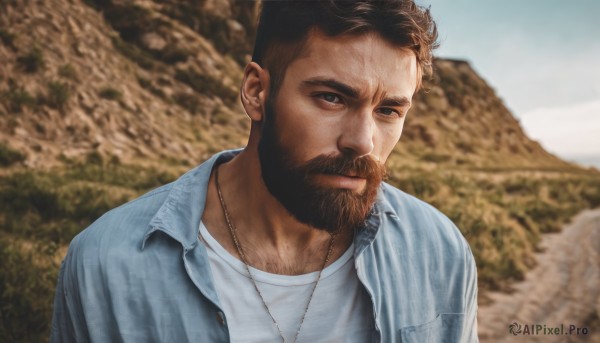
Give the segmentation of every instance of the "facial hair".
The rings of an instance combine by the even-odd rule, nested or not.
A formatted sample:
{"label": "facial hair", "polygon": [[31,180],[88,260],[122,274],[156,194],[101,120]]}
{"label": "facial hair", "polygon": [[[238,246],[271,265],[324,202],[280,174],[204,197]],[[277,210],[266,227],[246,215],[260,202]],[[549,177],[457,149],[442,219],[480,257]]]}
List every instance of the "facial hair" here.
{"label": "facial hair", "polygon": [[[386,173],[385,166],[369,156],[362,156],[358,157],[352,153],[341,153],[337,155],[320,155],[304,163],[299,163],[293,160],[293,150],[284,148],[276,128],[276,116],[271,102],[267,100],[261,136],[258,147],[259,158],[262,172],[262,178],[269,192],[299,221],[315,228],[327,231],[331,233],[357,229],[363,225],[375,201],[378,189]],[[318,174],[350,175],[366,179],[366,185],[362,192],[358,193],[351,190],[325,187],[316,184],[311,180]]]}

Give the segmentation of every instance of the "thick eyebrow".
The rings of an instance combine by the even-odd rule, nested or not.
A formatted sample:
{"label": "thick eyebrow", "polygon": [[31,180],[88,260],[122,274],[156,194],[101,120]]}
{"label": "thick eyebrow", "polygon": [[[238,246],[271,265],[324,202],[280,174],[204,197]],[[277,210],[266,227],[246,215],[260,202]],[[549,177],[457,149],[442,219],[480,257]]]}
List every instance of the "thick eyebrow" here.
{"label": "thick eyebrow", "polygon": [[[358,89],[338,81],[328,78],[324,78],[316,77],[302,81],[302,86],[323,86],[334,89],[339,92],[348,97],[355,98],[359,98],[359,93]],[[411,101],[406,97],[391,97],[389,98],[384,98],[381,102],[381,106],[400,107],[411,107]]]}
{"label": "thick eyebrow", "polygon": [[329,79],[316,77],[317,78],[313,78],[306,80],[302,81],[302,85],[305,86],[309,85],[314,86],[325,86],[334,89],[339,92],[349,97],[354,98],[359,98],[359,91],[355,88],[340,82],[333,79]]}
{"label": "thick eyebrow", "polygon": [[411,101],[406,97],[392,97],[390,98],[384,98],[381,102],[381,106],[398,107],[410,107],[411,105]]}

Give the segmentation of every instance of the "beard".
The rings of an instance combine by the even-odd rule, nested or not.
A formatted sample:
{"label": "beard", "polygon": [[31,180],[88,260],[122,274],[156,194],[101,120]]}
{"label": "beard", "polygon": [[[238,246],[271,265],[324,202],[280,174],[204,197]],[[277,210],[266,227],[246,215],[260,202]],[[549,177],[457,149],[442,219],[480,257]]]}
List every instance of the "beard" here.
{"label": "beard", "polygon": [[[275,122],[276,118],[272,104],[268,99],[266,105],[262,131],[258,147],[258,151],[263,180],[268,190],[287,210],[294,217],[299,221],[312,227],[334,233],[361,228],[364,223],[375,201],[378,189],[386,173],[385,166],[369,156],[358,157],[352,153],[341,153],[337,155],[320,155],[304,163],[297,163],[293,158],[293,150],[284,148],[278,135]],[[324,187],[316,184],[311,180],[318,174],[351,175],[366,179],[366,185],[360,193],[350,190]]]}

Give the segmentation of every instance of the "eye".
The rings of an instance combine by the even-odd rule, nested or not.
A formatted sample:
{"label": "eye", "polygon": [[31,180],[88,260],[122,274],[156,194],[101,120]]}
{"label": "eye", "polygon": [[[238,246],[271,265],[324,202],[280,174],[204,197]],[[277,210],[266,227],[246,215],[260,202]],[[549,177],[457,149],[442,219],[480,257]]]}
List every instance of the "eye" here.
{"label": "eye", "polygon": [[319,98],[327,102],[332,103],[341,103],[341,98],[337,95],[333,93],[323,93],[315,95]]}
{"label": "eye", "polygon": [[377,111],[381,114],[385,116],[393,116],[402,117],[402,114],[396,110],[392,108],[379,108]]}

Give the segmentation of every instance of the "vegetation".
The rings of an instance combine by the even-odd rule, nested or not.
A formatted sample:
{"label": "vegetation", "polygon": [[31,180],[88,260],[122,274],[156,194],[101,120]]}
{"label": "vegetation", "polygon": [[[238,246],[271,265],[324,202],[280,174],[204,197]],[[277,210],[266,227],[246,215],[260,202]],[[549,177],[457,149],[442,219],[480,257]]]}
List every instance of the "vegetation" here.
{"label": "vegetation", "polygon": [[[0,260],[2,264],[0,271],[0,342],[45,342],[48,336],[58,265],[64,254],[67,245],[76,234],[105,212],[135,197],[148,190],[173,180],[176,174],[141,167],[121,165],[116,158],[105,159],[99,153],[91,153],[84,162],[67,161],[67,167],[48,171],[36,171],[26,170],[0,176]],[[0,157],[5,147],[0,146]]]}
{"label": "vegetation", "polygon": [[238,94],[237,90],[226,86],[219,80],[209,75],[201,74],[191,68],[185,70],[177,69],[175,77],[176,79],[187,84],[198,93],[221,98],[226,102],[230,104],[236,101]]}
{"label": "vegetation", "polygon": [[[403,190],[431,203],[451,218],[460,229],[469,242],[475,256],[479,272],[479,287],[483,290],[505,290],[512,281],[522,279],[526,270],[535,264],[534,256],[543,233],[556,232],[577,213],[585,208],[596,207],[600,204],[600,178],[597,174],[575,175],[568,173],[548,173],[544,176],[512,176],[510,172],[479,176],[475,173],[464,170],[427,172],[422,170],[412,170],[399,173],[391,173],[390,182]],[[495,182],[489,181],[496,178],[502,179]]]}
{"label": "vegetation", "polygon": [[36,98],[32,95],[25,89],[16,83],[9,80],[9,89],[1,94],[0,98],[6,103],[9,111],[13,113],[21,113],[25,107],[33,108],[37,106],[37,102]]}
{"label": "vegetation", "polygon": [[[173,2],[163,8],[165,14],[173,18],[209,39],[217,50],[222,54],[231,56],[239,65],[244,66],[247,62],[247,54],[252,48],[252,43],[254,40],[254,29],[243,31],[237,31],[229,25],[230,18],[224,16],[219,13],[215,13],[210,11],[206,11],[201,7],[192,2]],[[253,27],[256,21],[252,14],[253,2],[236,2],[237,10],[233,18],[246,27]]]}
{"label": "vegetation", "polygon": [[102,98],[110,100],[118,100],[122,98],[122,94],[121,91],[109,86],[105,87],[103,87],[98,93]]}
{"label": "vegetation", "polygon": [[47,96],[44,102],[49,106],[56,109],[63,110],[69,98],[71,93],[68,84],[61,82],[50,82],[48,85],[48,91]]}
{"label": "vegetation", "polygon": [[5,167],[10,166],[16,163],[24,161],[26,157],[24,154],[11,148],[7,145],[3,143],[0,143],[0,166]]}
{"label": "vegetation", "polygon": [[54,290],[58,271],[58,264],[55,258],[57,245],[42,243],[33,243],[27,240],[15,239],[0,234],[0,261],[2,261],[2,268],[0,272],[0,320],[0,342],[42,342],[47,341],[52,312]]}
{"label": "vegetation", "polygon": [[187,110],[192,114],[197,114],[202,113],[203,107],[199,98],[198,95],[181,92],[179,92],[173,95],[173,99],[176,104]]}
{"label": "vegetation", "polygon": [[45,63],[42,50],[38,47],[33,47],[27,54],[17,57],[17,63],[22,67],[25,72],[30,73],[35,73],[41,70],[45,67]]}
{"label": "vegetation", "polygon": [[16,35],[15,34],[10,32],[3,29],[0,29],[0,42],[11,49],[15,50],[16,48],[14,44],[14,39],[15,41]]}
{"label": "vegetation", "polygon": [[[0,177],[0,257],[4,263],[0,274],[2,314],[1,341],[13,341],[18,333],[27,331],[31,341],[43,340],[48,331],[57,263],[64,255],[66,246],[79,231],[105,212],[153,188],[173,180],[176,174],[132,165],[122,165],[116,157],[106,158],[98,153],[90,153],[84,161],[76,162],[65,159],[67,167],[48,171],[18,171]],[[471,245],[479,269],[479,287],[483,290],[505,289],[511,281],[522,279],[526,270],[536,264],[533,255],[537,250],[542,233],[556,231],[576,213],[585,208],[600,205],[600,179],[596,174],[548,173],[533,177],[509,173],[496,172],[482,176],[480,171],[446,169],[429,171],[415,167],[411,169],[391,171],[388,181],[403,190],[431,203],[449,216],[461,230]],[[36,313],[27,320],[29,330],[23,330],[18,321],[27,313]]]}
{"label": "vegetation", "polygon": [[46,94],[39,94],[35,97],[13,80],[9,79],[9,85],[8,90],[0,94],[0,100],[6,103],[8,108],[11,113],[21,113],[26,108],[36,109],[40,106],[45,105],[57,109],[62,110],[70,98],[71,92],[68,84],[62,82],[52,81],[47,84],[47,90]]}
{"label": "vegetation", "polygon": [[141,67],[148,70],[159,70],[160,68],[158,63],[153,59],[151,55],[146,52],[135,45],[124,41],[119,37],[112,37],[112,42],[114,46],[121,54]]}
{"label": "vegetation", "polygon": [[78,80],[78,76],[77,72],[75,68],[72,64],[68,63],[63,65],[59,67],[58,72],[59,76],[73,81],[77,81]]}

